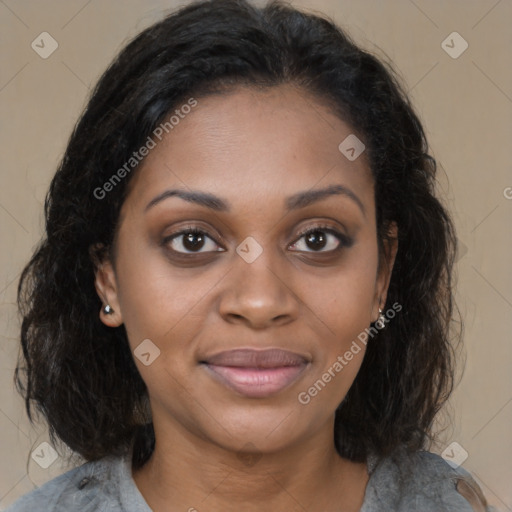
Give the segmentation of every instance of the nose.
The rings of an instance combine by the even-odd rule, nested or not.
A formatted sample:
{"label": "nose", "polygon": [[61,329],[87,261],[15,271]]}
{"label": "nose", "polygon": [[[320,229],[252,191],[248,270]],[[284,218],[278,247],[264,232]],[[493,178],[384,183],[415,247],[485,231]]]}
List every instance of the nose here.
{"label": "nose", "polygon": [[261,329],[286,324],[295,320],[298,316],[300,305],[300,301],[293,291],[286,272],[271,263],[270,259],[264,255],[269,251],[264,251],[262,255],[255,261],[248,263],[238,256],[234,256],[233,267],[224,280],[224,289],[219,302],[219,313],[226,322],[243,324],[253,329]]}

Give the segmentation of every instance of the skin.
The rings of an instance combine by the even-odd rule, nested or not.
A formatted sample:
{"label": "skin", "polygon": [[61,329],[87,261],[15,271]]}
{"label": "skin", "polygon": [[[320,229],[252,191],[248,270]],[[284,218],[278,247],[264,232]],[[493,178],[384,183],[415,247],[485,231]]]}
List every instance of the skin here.
{"label": "skin", "polygon": [[[113,262],[106,259],[96,272],[96,288],[101,299],[115,310],[110,316],[100,312],[101,321],[113,327],[125,324],[132,351],[146,338],[159,348],[160,354],[148,367],[134,359],[148,388],[156,438],[156,448],[148,463],[132,477],[153,511],[224,510],[359,511],[368,479],[366,465],[349,461],[336,454],[333,437],[334,413],[356,376],[364,355],[364,347],[306,406],[298,402],[298,393],[308,390],[366,328],[377,319],[379,306],[383,308],[397,248],[396,240],[384,248],[387,259],[378,257],[373,183],[365,153],[350,162],[337,147],[354,130],[317,99],[289,84],[263,90],[240,87],[227,93],[198,98],[198,105],[151,151],[133,177],[120,216]],[[248,398],[214,380],[199,362],[205,355],[236,348],[283,348],[306,356],[311,361],[298,379],[276,394],[261,398]],[[166,199],[144,211],[149,202],[165,190],[178,188],[212,193],[231,205],[229,211],[217,212],[174,196]],[[364,209],[347,195],[331,195],[299,209],[285,212],[285,199],[297,193],[339,184],[353,191]],[[174,255],[172,249],[187,253],[182,235],[162,246],[162,240],[192,224],[209,236],[197,254]],[[300,230],[318,227],[319,223],[353,240],[347,247],[333,235],[321,230],[327,245],[309,245]],[[253,237],[264,251],[253,263],[247,263],[235,250],[246,237]]]}

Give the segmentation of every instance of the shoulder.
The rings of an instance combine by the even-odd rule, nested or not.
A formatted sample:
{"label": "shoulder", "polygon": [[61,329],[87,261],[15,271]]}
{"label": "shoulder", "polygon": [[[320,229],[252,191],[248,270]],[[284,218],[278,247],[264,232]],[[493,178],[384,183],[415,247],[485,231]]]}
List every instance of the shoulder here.
{"label": "shoulder", "polygon": [[23,496],[7,509],[6,512],[61,512],[115,511],[113,496],[119,471],[119,467],[123,462],[122,457],[107,457],[98,461],[89,462],[70,470]]}
{"label": "shoulder", "polygon": [[405,448],[401,447],[389,456],[376,461],[369,480],[365,502],[365,506],[360,512],[371,512],[385,508],[399,512],[406,511],[431,512],[492,512],[491,508],[487,506],[486,501],[478,485],[467,471],[460,467],[454,468],[438,455],[426,451],[408,452]]}

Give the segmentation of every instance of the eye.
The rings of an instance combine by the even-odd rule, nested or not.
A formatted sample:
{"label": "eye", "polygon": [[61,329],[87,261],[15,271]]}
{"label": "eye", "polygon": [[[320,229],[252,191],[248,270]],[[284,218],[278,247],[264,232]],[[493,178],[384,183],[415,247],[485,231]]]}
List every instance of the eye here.
{"label": "eye", "polygon": [[196,228],[188,228],[166,237],[162,243],[167,246],[173,251],[182,254],[188,254],[212,252],[223,251],[213,239],[205,232]]}
{"label": "eye", "polygon": [[289,247],[293,250],[304,252],[328,252],[335,251],[343,247],[349,247],[353,243],[351,239],[345,235],[329,227],[323,226],[316,226],[300,234],[300,237]]}

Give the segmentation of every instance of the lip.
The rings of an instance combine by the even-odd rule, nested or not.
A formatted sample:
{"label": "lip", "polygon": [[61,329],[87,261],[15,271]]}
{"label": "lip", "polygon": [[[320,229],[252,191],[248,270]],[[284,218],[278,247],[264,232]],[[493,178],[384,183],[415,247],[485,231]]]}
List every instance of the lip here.
{"label": "lip", "polygon": [[293,383],[303,372],[309,363],[307,358],[293,352],[279,349],[258,350],[250,349],[236,349],[215,354],[200,362],[214,379],[242,395],[253,398],[261,398],[278,393]]}

